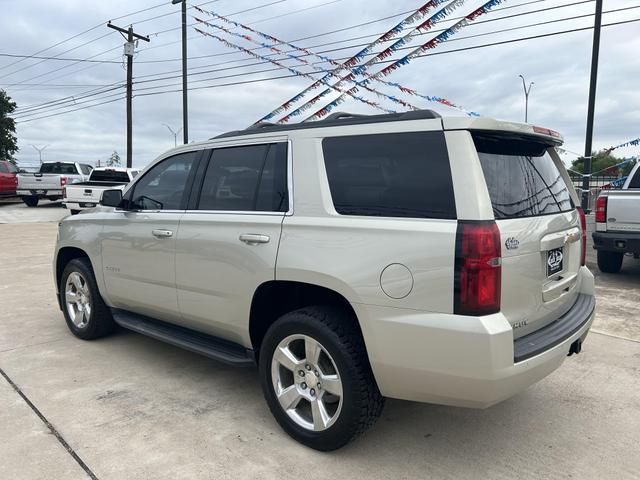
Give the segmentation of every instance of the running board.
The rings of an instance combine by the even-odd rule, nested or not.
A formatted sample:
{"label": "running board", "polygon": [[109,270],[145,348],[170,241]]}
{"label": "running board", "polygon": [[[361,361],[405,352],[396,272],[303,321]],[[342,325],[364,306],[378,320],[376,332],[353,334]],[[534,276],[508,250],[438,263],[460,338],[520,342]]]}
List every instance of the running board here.
{"label": "running board", "polygon": [[149,317],[118,309],[111,309],[115,322],[122,327],[150,337],[205,356],[224,363],[236,366],[255,366],[255,359],[253,351],[235,343],[180,326],[160,321]]}

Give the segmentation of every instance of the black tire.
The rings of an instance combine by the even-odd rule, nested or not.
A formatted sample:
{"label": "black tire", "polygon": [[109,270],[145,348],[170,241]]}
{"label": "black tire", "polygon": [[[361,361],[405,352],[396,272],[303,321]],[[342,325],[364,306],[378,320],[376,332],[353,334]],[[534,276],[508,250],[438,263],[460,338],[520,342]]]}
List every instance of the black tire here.
{"label": "black tire", "polygon": [[[115,328],[115,324],[110,310],[103,301],[98,289],[90,262],[87,258],[77,258],[70,261],[66,266],[63,272],[59,288],[60,292],[60,299],[65,319],[68,327],[75,336],[84,340],[91,340],[105,336],[113,332]],[[91,310],[85,325],[79,326],[74,323],[71,317],[66,301],[66,287],[68,277],[75,272],[79,273],[82,278],[86,281],[86,285],[89,293],[88,298],[91,305]]]}
{"label": "black tire", "polygon": [[38,205],[39,201],[40,200],[36,197],[22,197],[23,202],[29,207],[35,207]]}
{"label": "black tire", "polygon": [[[260,348],[259,367],[262,386],[266,400],[272,413],[282,428],[297,441],[311,448],[322,451],[331,451],[342,447],[372,426],[382,413],[384,401],[375,381],[361,334],[355,326],[350,314],[340,309],[322,306],[312,306],[291,312],[278,319],[267,331]],[[293,421],[280,405],[273,386],[271,368],[273,354],[279,343],[290,335],[305,335],[320,343],[333,359],[342,384],[342,406],[334,423],[324,431],[315,431],[304,428]]]}
{"label": "black tire", "polygon": [[619,252],[615,252],[599,250],[597,252],[597,259],[598,267],[602,273],[616,273],[620,272],[622,265],[624,254]]}

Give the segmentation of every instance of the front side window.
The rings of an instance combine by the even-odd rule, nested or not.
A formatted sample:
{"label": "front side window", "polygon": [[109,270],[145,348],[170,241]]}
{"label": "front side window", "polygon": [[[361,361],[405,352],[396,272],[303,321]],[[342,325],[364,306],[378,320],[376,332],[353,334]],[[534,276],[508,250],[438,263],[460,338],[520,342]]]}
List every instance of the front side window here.
{"label": "front side window", "polygon": [[287,143],[244,146],[215,149],[213,153],[205,175],[197,208],[199,210],[224,211],[261,211],[284,212],[288,211],[287,172]]}
{"label": "front side window", "polygon": [[325,165],[334,207],[339,214],[346,215],[423,218],[456,219],[456,210],[451,173],[445,140],[442,132],[411,132],[403,133],[365,135],[325,138],[322,143]]}
{"label": "front side window", "polygon": [[130,208],[137,210],[181,210],[185,208],[186,197],[185,192],[192,166],[199,152],[190,152],[179,154],[164,160],[154,166],[135,184],[130,199]]}

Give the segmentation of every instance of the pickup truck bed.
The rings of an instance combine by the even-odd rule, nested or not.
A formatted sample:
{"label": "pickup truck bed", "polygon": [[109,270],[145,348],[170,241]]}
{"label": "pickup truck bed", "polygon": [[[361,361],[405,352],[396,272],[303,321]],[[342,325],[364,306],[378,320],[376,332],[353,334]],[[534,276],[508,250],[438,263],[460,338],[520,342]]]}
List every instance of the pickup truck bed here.
{"label": "pickup truck bed", "polygon": [[621,268],[624,254],[632,254],[636,258],[640,258],[640,163],[632,171],[621,190],[611,190],[603,191],[596,201],[596,230],[593,234],[594,247],[598,252],[598,265],[601,271],[608,273],[617,273]]}
{"label": "pickup truck bed", "polygon": [[65,190],[63,202],[64,206],[74,214],[82,210],[92,208],[98,205],[102,198],[102,194],[105,190],[114,189],[124,189],[133,178],[137,172],[119,168],[98,168],[93,171],[89,180],[68,186]]}

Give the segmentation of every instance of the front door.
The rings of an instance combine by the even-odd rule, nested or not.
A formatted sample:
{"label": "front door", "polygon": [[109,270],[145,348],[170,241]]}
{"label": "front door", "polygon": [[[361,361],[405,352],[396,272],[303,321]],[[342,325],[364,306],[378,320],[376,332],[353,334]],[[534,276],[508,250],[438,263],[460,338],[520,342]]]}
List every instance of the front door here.
{"label": "front door", "polygon": [[175,250],[179,224],[185,209],[189,188],[200,152],[190,152],[176,155],[163,160],[155,165],[138,180],[127,194],[123,205],[127,209],[116,209],[105,219],[102,243],[103,270],[107,296],[112,306],[167,321],[176,321],[179,316],[175,283]]}
{"label": "front door", "polygon": [[252,297],[257,288],[263,283],[274,279],[276,259],[283,218],[289,208],[287,181],[287,142],[242,146],[214,150],[206,170],[199,193],[181,221],[176,248],[176,278],[179,306],[186,326],[249,346],[248,326]]}

